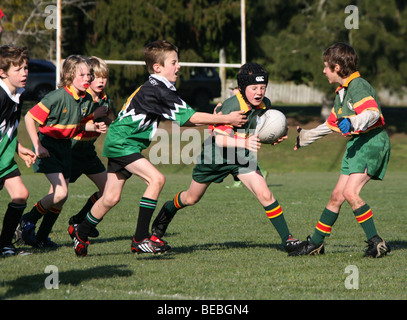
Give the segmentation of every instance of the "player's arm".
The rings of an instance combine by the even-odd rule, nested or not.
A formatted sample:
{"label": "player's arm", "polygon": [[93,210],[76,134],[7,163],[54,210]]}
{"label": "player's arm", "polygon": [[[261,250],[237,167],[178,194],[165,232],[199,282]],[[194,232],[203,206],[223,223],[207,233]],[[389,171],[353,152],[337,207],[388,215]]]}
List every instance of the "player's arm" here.
{"label": "player's arm", "polygon": [[[111,123],[112,121],[109,117],[109,113],[111,113],[107,111],[105,107],[101,106],[97,108],[96,109],[94,113],[94,119],[101,120],[100,122],[104,122],[108,127]],[[98,120],[97,122],[99,122]]]}
{"label": "player's arm", "polygon": [[188,124],[184,124],[184,126],[193,125],[193,126],[208,125],[216,123],[228,124],[234,127],[240,127],[247,122],[247,120],[243,110],[238,110],[240,111],[235,111],[225,115],[216,113],[210,114],[209,113],[197,112],[192,115],[188,122]]}
{"label": "player's arm", "polygon": [[240,138],[234,135],[229,135],[221,133],[214,131],[215,138],[215,142],[218,147],[231,148],[244,148],[254,152],[256,152],[260,149],[261,145],[260,141],[259,140],[258,135],[252,135],[248,137],[244,138]]}
{"label": "player's arm", "polygon": [[327,135],[333,132],[332,128],[331,130],[328,126],[326,122],[314,128],[309,130],[303,129],[298,126],[297,127],[298,136],[296,142],[294,149],[295,150],[299,149],[301,147],[307,146],[326,135]]}
{"label": "player's arm", "polygon": [[25,115],[25,119],[26,129],[28,134],[33,144],[36,156],[40,158],[43,157],[49,157],[50,155],[47,149],[43,147],[39,139],[37,132],[36,122],[32,117],[29,112]]}
{"label": "player's arm", "polygon": [[377,111],[371,110],[367,110],[353,117],[345,118],[340,118],[337,123],[339,128],[343,134],[354,133],[354,132],[358,133],[362,132],[366,130],[370,127],[377,123],[380,118],[380,113]]}
{"label": "player's arm", "polygon": [[354,129],[354,131],[364,131],[370,127],[377,123],[377,122],[380,118],[380,113],[377,111],[371,110],[367,110],[354,117],[351,117],[350,120]]}

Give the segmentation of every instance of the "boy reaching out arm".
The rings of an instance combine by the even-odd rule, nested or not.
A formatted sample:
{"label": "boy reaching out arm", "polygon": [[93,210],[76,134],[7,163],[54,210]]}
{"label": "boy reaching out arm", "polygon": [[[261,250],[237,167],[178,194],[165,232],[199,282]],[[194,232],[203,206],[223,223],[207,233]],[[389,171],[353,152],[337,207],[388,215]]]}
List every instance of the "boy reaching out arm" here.
{"label": "boy reaching out arm", "polygon": [[293,255],[315,255],[324,253],[324,239],[330,236],[332,228],[338,217],[342,205],[346,200],[351,207],[357,221],[362,227],[367,239],[368,247],[365,252],[365,256],[377,258],[385,255],[391,250],[389,244],[378,235],[373,219],[373,214],[369,205],[361,198],[360,193],[365,184],[372,179],[380,180],[384,178],[390,155],[390,143],[389,138],[384,128],[385,123],[377,97],[376,92],[368,82],[362,78],[357,70],[358,57],[355,51],[350,45],[343,43],[336,43],[328,48],[324,54],[324,67],[323,71],[329,82],[339,84],[331,113],[326,122],[316,128],[309,130],[302,130],[298,127],[299,134],[294,150],[307,145],[332,132],[338,132],[349,139],[345,153],[342,159],[340,175],[330,199],[317,224],[313,235],[302,246],[290,254]]}
{"label": "boy reaching out arm", "polygon": [[97,200],[87,215],[85,220],[78,225],[69,228],[69,233],[74,243],[75,253],[80,256],[87,256],[88,238],[90,233],[107,213],[111,209],[119,202],[126,179],[133,175],[137,176],[147,183],[147,187],[140,201],[139,214],[135,233],[132,239],[131,251],[135,253],[147,252],[152,253],[160,253],[168,251],[170,247],[163,241],[157,237],[151,237],[149,233],[149,224],[159,196],[165,182],[165,178],[155,167],[155,166],[140,153],[149,146],[161,120],[165,119],[178,122],[180,126],[219,123],[225,123],[235,126],[240,126],[246,122],[244,113],[238,112],[231,115],[211,114],[196,112],[179,97],[174,86],[180,67],[178,59],[178,48],[166,40],[152,42],[147,45],[144,52],[146,65],[150,75],[147,81],[130,95],[116,119],[110,126],[105,140],[102,155],[108,158],[108,175],[105,189],[101,198]]}

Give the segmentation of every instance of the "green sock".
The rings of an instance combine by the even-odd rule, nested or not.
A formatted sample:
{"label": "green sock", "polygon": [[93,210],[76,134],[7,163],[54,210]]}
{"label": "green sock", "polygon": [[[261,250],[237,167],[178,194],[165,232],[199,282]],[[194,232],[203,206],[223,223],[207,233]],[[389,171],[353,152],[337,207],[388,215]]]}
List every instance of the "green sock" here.
{"label": "green sock", "polygon": [[336,213],[325,208],[321,215],[320,219],[318,222],[313,235],[311,238],[311,242],[317,245],[321,244],[324,242],[324,238],[330,236],[331,230],[338,217],[338,213]]}
{"label": "green sock", "polygon": [[353,212],[358,222],[362,227],[366,235],[367,239],[368,240],[374,236],[378,234],[377,233],[373,219],[373,215],[369,205],[366,204],[361,207],[357,209]]}
{"label": "green sock", "polygon": [[286,241],[289,237],[290,233],[283,214],[283,211],[277,200],[275,202],[265,207],[264,208],[266,212],[267,216],[279,234],[283,243],[287,242]]}
{"label": "green sock", "polygon": [[185,207],[181,200],[181,195],[182,191],[178,193],[177,193],[173,201],[169,201],[165,204],[166,216],[171,219],[172,219],[177,212],[179,210]]}

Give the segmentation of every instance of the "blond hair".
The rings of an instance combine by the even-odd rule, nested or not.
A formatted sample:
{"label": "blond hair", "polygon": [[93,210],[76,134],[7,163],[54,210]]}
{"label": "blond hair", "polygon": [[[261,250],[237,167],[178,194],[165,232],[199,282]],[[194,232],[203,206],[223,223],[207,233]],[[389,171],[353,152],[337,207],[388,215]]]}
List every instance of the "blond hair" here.
{"label": "blond hair", "polygon": [[109,74],[109,69],[105,61],[95,56],[92,56],[88,58],[92,66],[94,75],[97,77],[104,78],[108,78]]}
{"label": "blond hair", "polygon": [[166,58],[167,54],[174,51],[178,54],[178,48],[171,43],[165,40],[157,40],[146,45],[144,49],[144,53],[145,61],[149,74],[154,73],[153,65],[157,63],[163,66]]}
{"label": "blond hair", "polygon": [[89,60],[83,56],[79,55],[69,55],[65,60],[62,67],[60,83],[58,85],[59,89],[66,86],[70,86],[75,78],[77,69],[80,64],[85,64],[89,69],[92,73],[92,66]]}

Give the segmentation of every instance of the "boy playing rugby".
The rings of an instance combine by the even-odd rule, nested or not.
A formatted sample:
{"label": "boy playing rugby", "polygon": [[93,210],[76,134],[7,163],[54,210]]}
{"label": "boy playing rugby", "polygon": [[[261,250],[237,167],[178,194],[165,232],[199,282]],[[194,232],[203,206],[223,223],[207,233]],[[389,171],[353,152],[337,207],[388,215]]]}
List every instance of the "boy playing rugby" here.
{"label": "boy playing rugby", "polygon": [[17,140],[17,130],[20,120],[22,104],[21,97],[25,87],[28,74],[28,65],[29,57],[27,48],[20,48],[12,46],[1,46],[0,49],[0,155],[0,190],[5,187],[10,196],[11,200],[5,213],[0,238],[0,256],[4,256],[15,255],[17,252],[12,243],[13,236],[25,208],[29,193],[21,178],[21,174],[14,159],[15,152],[23,159],[28,167],[35,161],[36,157],[35,153],[21,145]]}
{"label": "boy playing rugby", "polygon": [[161,253],[171,249],[165,242],[158,238],[149,234],[149,227],[152,215],[156,206],[158,197],[165,183],[165,177],[140,153],[149,146],[160,121],[164,119],[178,122],[180,126],[191,125],[201,125],[213,123],[225,123],[237,126],[246,122],[245,117],[240,111],[227,115],[218,115],[196,112],[179,97],[174,86],[180,66],[178,59],[178,48],[166,40],[152,42],[147,45],[144,52],[146,65],[150,75],[149,79],[130,96],[115,120],[110,126],[106,138],[102,155],[108,158],[108,177],[103,195],[94,205],[87,215],[85,220],[79,225],[70,226],[68,231],[74,243],[75,253],[79,256],[86,256],[89,243],[88,238],[90,231],[100,222],[107,212],[119,202],[126,179],[133,175],[137,176],[147,183],[147,187],[140,201],[138,221],[135,233],[132,239],[131,250],[135,253]]}
{"label": "boy playing rugby", "polygon": [[[268,82],[268,74],[263,67],[255,63],[247,63],[240,68],[237,78],[239,92],[224,102],[217,110],[229,115],[232,111],[241,110],[246,114],[248,121],[241,129],[228,125],[216,124],[210,128],[213,132],[213,136],[209,137],[210,141],[204,143],[204,147],[199,158],[199,163],[193,168],[192,181],[188,190],[180,192],[175,196],[174,200],[166,202],[153,223],[152,230],[153,235],[161,238],[164,234],[169,224],[178,210],[196,204],[204,194],[211,183],[220,183],[230,174],[248,188],[256,197],[264,209],[269,219],[279,234],[284,248],[289,253],[301,243],[292,237],[285,220],[282,208],[268,187],[266,181],[258,167],[256,154],[261,145],[255,132],[258,119],[266,110],[271,108],[270,100],[264,96]],[[282,138],[277,142],[285,140],[286,136]]]}
{"label": "boy playing rugby", "polygon": [[360,196],[360,192],[370,179],[383,179],[386,171],[390,153],[390,143],[389,138],[384,128],[385,123],[375,91],[369,83],[361,77],[357,71],[358,57],[355,51],[349,44],[338,43],[329,47],[324,54],[324,73],[328,79],[329,83],[338,83],[334,105],[330,115],[325,123],[311,130],[305,130],[297,127],[299,134],[294,150],[312,143],[318,139],[333,132],[340,132],[344,136],[350,138],[342,161],[340,176],[336,186],[333,191],[331,197],[316,226],[314,234],[300,247],[289,255],[316,255],[324,253],[324,238],[330,235],[332,227],[337,219],[341,207],[345,200],[349,203],[358,222],[362,227],[366,235],[368,245],[364,256],[377,258],[387,254],[390,250],[390,246],[383,239],[378,236],[373,219],[372,211]]}
{"label": "boy playing rugby", "polygon": [[[98,191],[91,195],[88,199],[86,203],[78,213],[69,219],[69,224],[71,225],[80,223],[85,219],[86,215],[96,201],[102,196],[107,178],[107,173],[105,167],[98,156],[95,147],[95,141],[100,136],[100,132],[80,131],[72,140],[72,169],[69,183],[73,183],[84,173],[97,187]],[[107,64],[100,58],[93,56],[89,58],[93,71],[94,77],[87,91],[92,96],[94,103],[82,121],[84,123],[90,121],[103,122],[109,126],[112,121],[109,117],[112,111],[112,103],[109,95],[105,92],[109,71]],[[92,237],[97,237],[99,232],[95,228],[91,234]]]}
{"label": "boy playing rugby", "polygon": [[[93,102],[91,96],[85,92],[92,78],[90,62],[85,58],[78,55],[71,55],[63,62],[61,82],[58,89],[53,91],[48,94],[26,114],[25,119],[27,131],[32,141],[38,159],[34,165],[34,171],[44,173],[51,185],[49,193],[36,203],[32,210],[23,216],[20,224],[21,236],[25,243],[38,248],[57,248],[56,244],[48,238],[53,226],[57,219],[68,196],[68,185],[71,172],[71,140],[80,130],[106,132],[106,124],[89,122],[85,124],[81,122],[88,109],[92,107]],[[43,219],[36,235],[35,233],[35,225],[42,217]],[[36,123],[39,123],[39,131],[37,134]]]}

